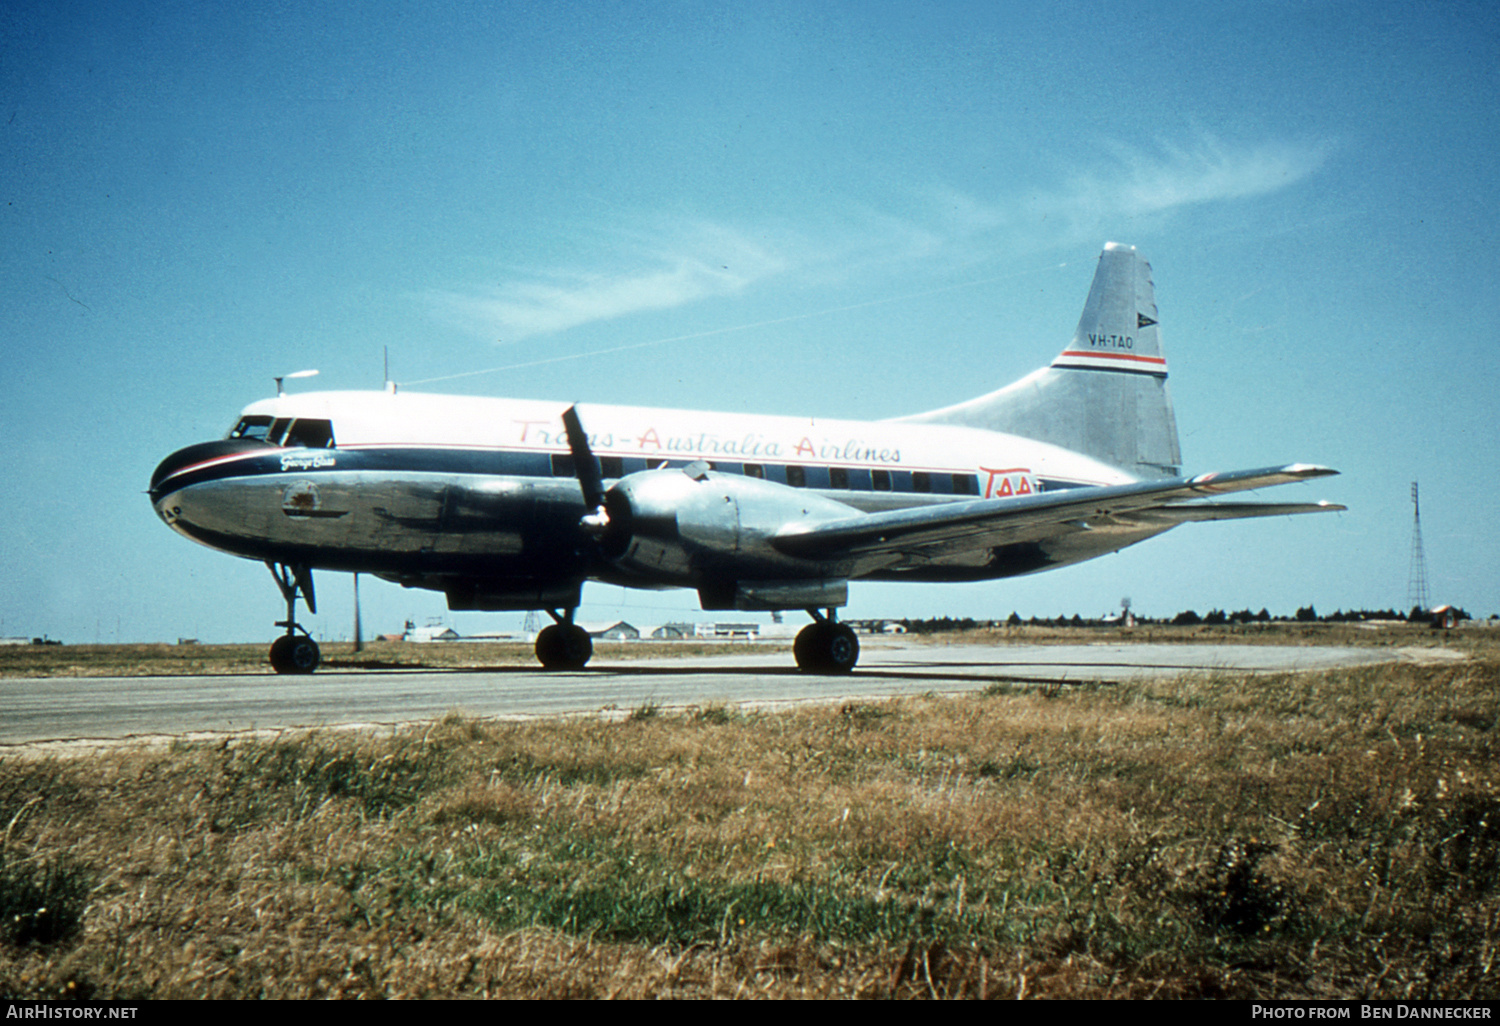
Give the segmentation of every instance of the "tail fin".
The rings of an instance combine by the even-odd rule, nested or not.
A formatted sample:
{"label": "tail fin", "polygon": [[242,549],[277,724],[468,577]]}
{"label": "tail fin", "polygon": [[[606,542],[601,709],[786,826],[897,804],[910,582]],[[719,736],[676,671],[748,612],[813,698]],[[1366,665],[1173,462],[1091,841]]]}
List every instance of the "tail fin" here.
{"label": "tail fin", "polygon": [[956,424],[1015,434],[1078,451],[1142,478],[1176,476],[1181,462],[1175,418],[1167,384],[1167,365],[1161,349],[1150,267],[1132,247],[1110,242],[1104,249],[1077,329],[1071,342],[1050,365],[1002,389],[957,405],[901,419],[908,422]]}

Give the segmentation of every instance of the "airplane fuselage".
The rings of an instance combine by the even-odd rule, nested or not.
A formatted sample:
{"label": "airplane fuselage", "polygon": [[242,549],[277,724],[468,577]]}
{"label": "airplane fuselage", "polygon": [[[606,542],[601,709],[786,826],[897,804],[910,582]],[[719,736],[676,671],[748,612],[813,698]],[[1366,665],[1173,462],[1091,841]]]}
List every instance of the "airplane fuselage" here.
{"label": "airplane fuselage", "polygon": [[[479,608],[535,608],[548,605],[548,586],[569,590],[584,576],[633,586],[702,588],[714,558],[705,545],[702,559],[661,560],[655,565],[601,563],[579,547],[577,525],[584,509],[562,420],[567,403],[389,392],[312,393],[267,399],[247,406],[229,439],[190,447],[164,460],[152,481],[152,500],[163,521],[193,540],[249,559],[363,573],[447,592],[458,609],[470,594]],[[584,407],[590,442],[608,485],[642,471],[706,461],[712,474],[744,477],[722,514],[741,525],[756,518],[754,481],[768,482],[768,515],[781,525],[790,488],[827,513],[841,503],[850,514],[1035,494],[1132,481],[1122,470],[1046,443],[972,428],[591,405]],[[1074,534],[1042,546],[1031,543],[903,560],[884,555],[823,568],[778,556],[738,571],[762,579],[890,577],[947,581],[1006,577],[1090,558],[1158,532],[1139,530]]]}

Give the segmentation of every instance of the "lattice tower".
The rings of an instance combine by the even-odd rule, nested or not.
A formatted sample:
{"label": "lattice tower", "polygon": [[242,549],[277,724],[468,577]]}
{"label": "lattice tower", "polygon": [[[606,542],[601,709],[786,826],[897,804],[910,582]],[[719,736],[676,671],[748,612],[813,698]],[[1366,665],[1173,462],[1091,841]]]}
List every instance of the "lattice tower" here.
{"label": "lattice tower", "polygon": [[1429,608],[1429,597],[1421,530],[1419,494],[1418,483],[1414,481],[1411,486],[1411,494],[1414,510],[1414,519],[1412,536],[1407,598],[1407,608],[1425,610]]}

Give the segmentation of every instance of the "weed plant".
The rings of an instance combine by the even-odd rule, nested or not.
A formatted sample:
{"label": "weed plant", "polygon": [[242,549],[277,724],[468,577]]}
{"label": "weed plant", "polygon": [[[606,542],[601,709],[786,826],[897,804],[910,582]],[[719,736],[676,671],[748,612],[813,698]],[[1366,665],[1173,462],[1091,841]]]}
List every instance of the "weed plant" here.
{"label": "weed plant", "polygon": [[993,688],[983,693],[754,712],[718,705],[676,712],[647,703],[625,718],[506,723],[461,717],[381,735],[318,733],[42,760],[17,753],[0,759],[0,908],[0,992],[12,997],[675,996],[1494,998],[1500,938],[1500,768],[1494,731],[1500,716],[1500,658],[1481,652],[1449,665],[1394,664],[1318,674],[1199,677],[1055,689]]}

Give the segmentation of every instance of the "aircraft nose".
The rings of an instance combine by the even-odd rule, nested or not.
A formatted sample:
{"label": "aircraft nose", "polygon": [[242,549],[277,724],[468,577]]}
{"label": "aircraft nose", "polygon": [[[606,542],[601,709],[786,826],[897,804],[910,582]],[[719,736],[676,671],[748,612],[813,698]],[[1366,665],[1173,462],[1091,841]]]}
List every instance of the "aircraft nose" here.
{"label": "aircraft nose", "polygon": [[226,457],[272,448],[267,442],[248,439],[223,439],[186,446],[163,459],[152,474],[149,492],[154,505],[164,495],[164,488],[193,468]]}

